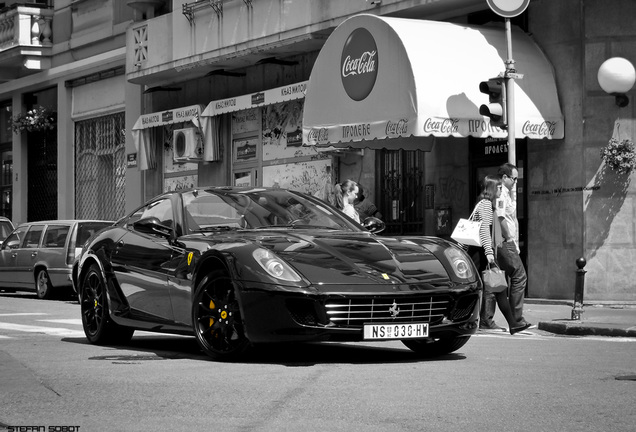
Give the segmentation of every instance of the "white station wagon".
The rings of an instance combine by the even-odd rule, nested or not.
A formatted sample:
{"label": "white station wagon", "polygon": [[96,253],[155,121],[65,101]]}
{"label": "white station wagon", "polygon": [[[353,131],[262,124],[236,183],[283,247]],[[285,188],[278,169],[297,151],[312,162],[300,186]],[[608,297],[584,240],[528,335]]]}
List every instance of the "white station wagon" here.
{"label": "white station wagon", "polygon": [[53,290],[72,287],[72,280],[71,276],[73,264],[76,258],[80,253],[85,242],[94,234],[104,228],[113,224],[113,221],[90,220],[54,220],[24,223],[19,225],[2,243],[0,250],[0,287],[6,291],[35,291],[38,297],[42,299],[51,297]]}

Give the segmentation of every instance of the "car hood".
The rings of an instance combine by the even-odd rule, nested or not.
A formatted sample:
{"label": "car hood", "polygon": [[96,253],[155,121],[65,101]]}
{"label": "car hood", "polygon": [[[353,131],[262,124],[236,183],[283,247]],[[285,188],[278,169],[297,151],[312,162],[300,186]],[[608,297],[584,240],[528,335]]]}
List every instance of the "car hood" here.
{"label": "car hood", "polygon": [[357,233],[335,233],[328,231],[322,233],[264,233],[255,240],[262,246],[271,250],[284,259],[313,284],[401,284],[424,283],[449,286],[449,277],[444,267],[430,250],[411,239],[380,237],[363,232]]}

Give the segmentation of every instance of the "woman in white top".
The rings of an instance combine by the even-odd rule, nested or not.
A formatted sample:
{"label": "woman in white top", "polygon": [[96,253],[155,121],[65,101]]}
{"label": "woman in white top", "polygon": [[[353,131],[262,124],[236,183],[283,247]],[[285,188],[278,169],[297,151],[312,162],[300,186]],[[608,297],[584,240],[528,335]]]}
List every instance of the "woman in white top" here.
{"label": "woman in white top", "polygon": [[336,206],[344,212],[348,216],[360,224],[360,217],[353,204],[358,196],[359,190],[359,185],[354,181],[349,179],[341,183],[335,185]]}

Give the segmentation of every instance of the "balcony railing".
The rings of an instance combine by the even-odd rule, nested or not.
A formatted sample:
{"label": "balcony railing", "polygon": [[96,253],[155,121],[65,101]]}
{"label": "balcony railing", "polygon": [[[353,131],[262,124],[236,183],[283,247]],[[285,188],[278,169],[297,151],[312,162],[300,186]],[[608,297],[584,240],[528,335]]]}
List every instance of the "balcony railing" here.
{"label": "balcony railing", "polygon": [[53,9],[23,6],[16,6],[16,8],[0,13],[0,53],[6,50],[16,47],[23,47],[27,48],[38,47],[48,47],[52,46],[52,31]]}

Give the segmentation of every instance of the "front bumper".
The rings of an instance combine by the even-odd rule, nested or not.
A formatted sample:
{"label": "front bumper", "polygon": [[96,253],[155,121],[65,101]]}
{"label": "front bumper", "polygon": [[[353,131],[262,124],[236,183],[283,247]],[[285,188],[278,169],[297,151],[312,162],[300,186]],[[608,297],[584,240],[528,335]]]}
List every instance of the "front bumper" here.
{"label": "front bumper", "polygon": [[400,324],[411,323],[429,323],[429,337],[472,335],[477,332],[482,291],[475,286],[461,287],[449,289],[413,292],[376,292],[369,290],[346,292],[299,293],[274,290],[252,285],[248,286],[239,284],[241,309],[246,335],[252,343],[315,341],[363,341],[363,324],[382,323]]}

